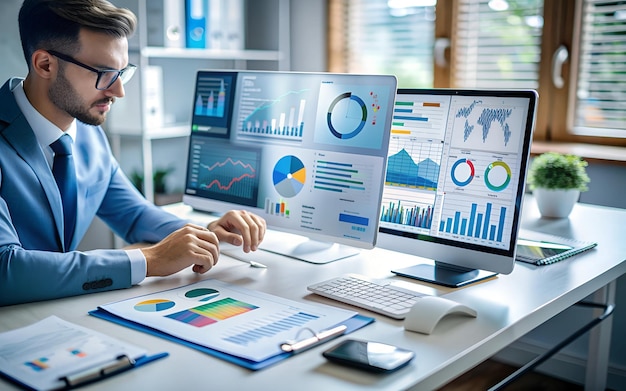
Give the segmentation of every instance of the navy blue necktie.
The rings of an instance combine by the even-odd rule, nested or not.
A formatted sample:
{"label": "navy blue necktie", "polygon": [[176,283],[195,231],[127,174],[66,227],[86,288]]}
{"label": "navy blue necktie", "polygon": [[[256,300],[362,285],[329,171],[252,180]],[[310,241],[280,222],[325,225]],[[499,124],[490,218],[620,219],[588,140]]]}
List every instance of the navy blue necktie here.
{"label": "navy blue necktie", "polygon": [[77,207],[77,195],[76,176],[72,151],[72,140],[69,135],[65,134],[50,145],[55,154],[54,158],[52,171],[58,186],[62,200],[64,220],[64,235],[65,251],[69,251],[72,238],[76,223]]}

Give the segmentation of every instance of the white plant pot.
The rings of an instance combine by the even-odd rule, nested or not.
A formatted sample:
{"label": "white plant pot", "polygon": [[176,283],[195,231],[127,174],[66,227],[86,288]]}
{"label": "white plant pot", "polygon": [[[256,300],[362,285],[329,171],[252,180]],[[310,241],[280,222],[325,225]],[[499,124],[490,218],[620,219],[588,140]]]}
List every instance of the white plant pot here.
{"label": "white plant pot", "polygon": [[556,218],[564,218],[568,217],[572,210],[580,195],[580,191],[576,189],[558,190],[538,188],[532,191],[536,201],[540,212],[543,217]]}

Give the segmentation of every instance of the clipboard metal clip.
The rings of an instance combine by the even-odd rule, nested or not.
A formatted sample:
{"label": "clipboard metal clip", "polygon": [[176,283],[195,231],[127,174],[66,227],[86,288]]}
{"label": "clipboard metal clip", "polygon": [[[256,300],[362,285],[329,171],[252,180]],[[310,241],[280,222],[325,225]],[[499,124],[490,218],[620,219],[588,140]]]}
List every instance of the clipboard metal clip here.
{"label": "clipboard metal clip", "polygon": [[130,368],[135,365],[135,361],[126,355],[121,355],[111,362],[70,375],[65,376],[59,379],[65,382],[67,388],[71,388],[91,382]]}
{"label": "clipboard metal clip", "polygon": [[347,325],[342,325],[316,333],[309,328],[302,329],[298,334],[306,329],[313,334],[313,336],[299,341],[288,341],[281,344],[280,347],[283,352],[296,354],[311,348],[343,334],[347,329]]}

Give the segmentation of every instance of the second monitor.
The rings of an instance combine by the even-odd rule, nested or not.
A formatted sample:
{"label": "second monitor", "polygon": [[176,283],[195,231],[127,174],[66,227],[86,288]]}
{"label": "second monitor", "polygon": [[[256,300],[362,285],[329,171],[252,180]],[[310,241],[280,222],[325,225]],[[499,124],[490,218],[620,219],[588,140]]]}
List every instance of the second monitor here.
{"label": "second monitor", "polygon": [[265,218],[269,228],[300,235],[291,241],[266,239],[260,248],[315,263],[324,263],[355,254],[355,248],[372,248],[376,241],[396,87],[395,76],[257,71],[225,71],[203,70],[198,72],[193,100],[192,130],[190,140],[186,186],[183,201],[198,210],[222,213],[234,208],[245,208]]}
{"label": "second monitor", "polygon": [[434,262],[423,262],[411,267],[393,271],[400,275],[454,287],[464,285],[490,277],[498,273],[508,274],[513,270],[527,167],[535,119],[537,92],[530,90],[509,90],[399,89],[396,100],[383,199],[378,246],[426,258]]}

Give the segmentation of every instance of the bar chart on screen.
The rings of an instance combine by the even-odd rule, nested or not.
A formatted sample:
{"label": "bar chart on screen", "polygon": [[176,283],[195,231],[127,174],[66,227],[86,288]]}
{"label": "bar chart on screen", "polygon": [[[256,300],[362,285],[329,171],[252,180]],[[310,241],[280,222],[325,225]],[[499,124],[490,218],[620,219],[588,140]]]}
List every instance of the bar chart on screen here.
{"label": "bar chart on screen", "polygon": [[396,100],[394,107],[394,112],[391,131],[392,135],[401,135],[412,136],[427,139],[442,139],[445,129],[446,118],[448,111],[449,99],[445,98],[437,100],[433,99],[428,101],[409,100],[403,96],[404,100]]}
{"label": "bar chart on screen", "polygon": [[478,199],[470,203],[462,196],[446,195],[438,220],[438,228],[439,232],[442,237],[448,236],[469,242],[480,240],[493,242],[494,246],[506,246],[509,239],[504,232],[509,232],[512,221],[512,213],[508,211],[506,204],[498,201]]}

